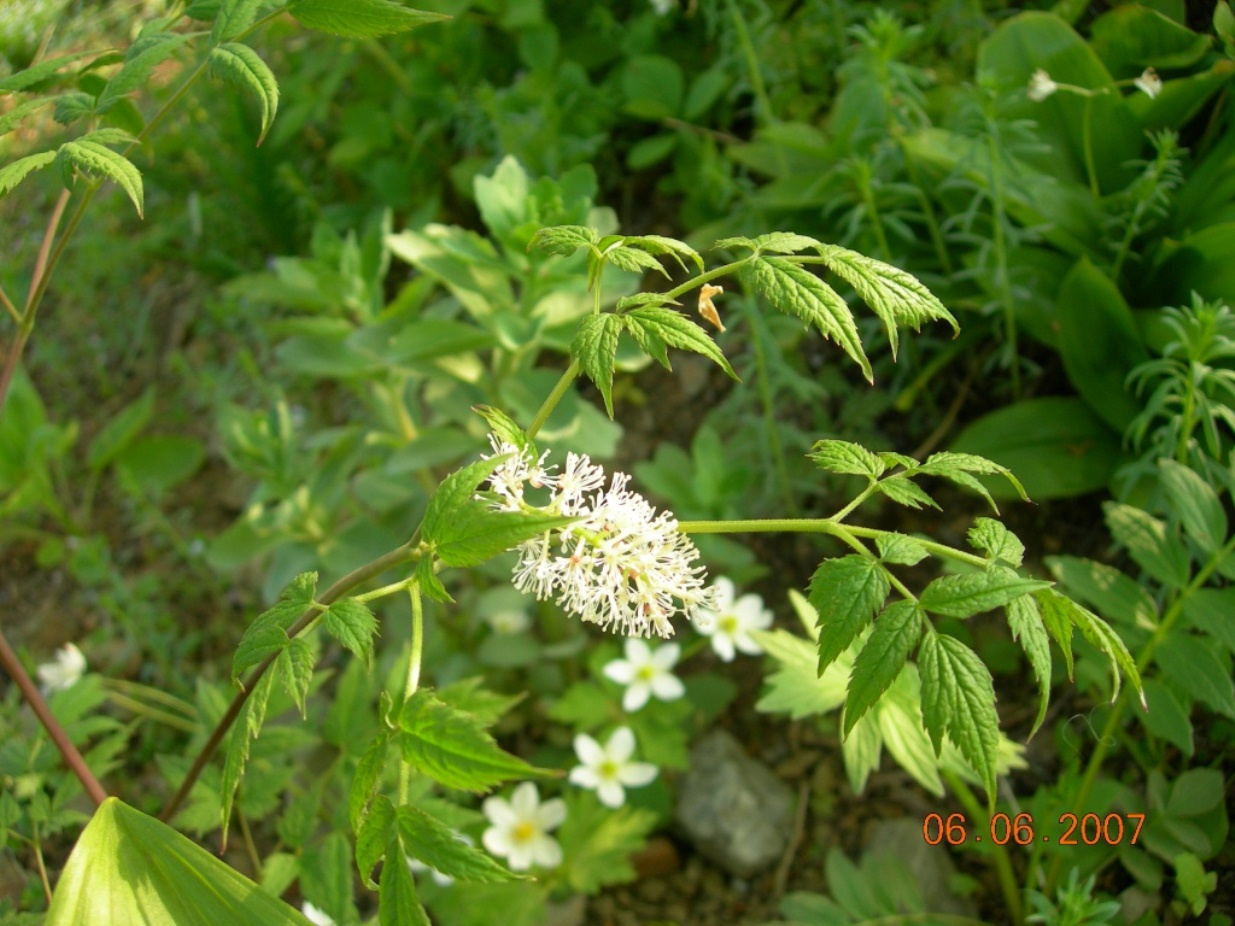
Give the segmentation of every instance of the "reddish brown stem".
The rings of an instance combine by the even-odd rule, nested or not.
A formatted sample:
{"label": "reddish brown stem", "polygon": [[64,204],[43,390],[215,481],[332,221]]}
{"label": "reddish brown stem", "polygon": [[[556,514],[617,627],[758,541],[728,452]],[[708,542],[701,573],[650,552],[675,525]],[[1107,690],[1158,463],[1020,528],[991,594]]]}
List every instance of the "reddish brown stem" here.
{"label": "reddish brown stem", "polygon": [[44,698],[27,673],[1,630],[0,633],[0,664],[14,681],[69,767],[77,776],[96,807],[109,797],[93,774],[83,757],[68,737],[64,729],[51,712]]}

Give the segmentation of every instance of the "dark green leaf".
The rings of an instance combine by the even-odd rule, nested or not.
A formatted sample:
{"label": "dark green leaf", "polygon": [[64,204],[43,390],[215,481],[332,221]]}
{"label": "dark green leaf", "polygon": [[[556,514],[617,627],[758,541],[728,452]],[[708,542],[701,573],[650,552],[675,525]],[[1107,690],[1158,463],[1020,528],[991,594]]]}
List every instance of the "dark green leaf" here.
{"label": "dark green leaf", "polygon": [[442,14],[420,11],[403,6],[393,0],[293,0],[288,10],[300,23],[310,29],[351,38],[365,38],[401,32],[449,18]]}
{"label": "dark green leaf", "polygon": [[607,313],[584,317],[571,343],[571,355],[580,365],[584,373],[594,382],[601,393],[608,416],[613,419],[612,386],[619,336],[623,327],[623,319],[617,315]]}
{"label": "dark green leaf", "polygon": [[1049,587],[1051,582],[1022,578],[1010,569],[994,566],[981,573],[943,576],[931,582],[922,593],[919,604],[929,612],[952,617],[964,618],[1005,605],[1022,595]]}
{"label": "dark green leaf", "polygon": [[98,97],[95,106],[96,112],[105,113],[122,98],[146,84],[154,67],[168,59],[192,37],[186,33],[165,33],[148,39],[139,53],[125,61],[124,65],[109,80]]}
{"label": "dark green leaf", "polygon": [[536,512],[510,511],[495,511],[482,503],[476,502],[456,510],[451,521],[439,529],[435,543],[435,553],[444,565],[455,567],[473,566],[515,547],[524,541],[574,522],[575,518],[540,514]]}
{"label": "dark green leaf", "polygon": [[410,868],[398,837],[392,835],[387,851],[386,862],[383,866],[379,896],[379,926],[432,926],[428,916],[419,900]]}
{"label": "dark green leaf", "polygon": [[473,463],[447,476],[430,500],[421,524],[422,539],[430,543],[436,542],[439,532],[448,525],[458,509],[471,502],[480,484],[507,458],[503,454]]}
{"label": "dark green leaf", "polygon": [[846,737],[860,718],[873,706],[901,672],[909,656],[921,638],[924,615],[915,602],[900,599],[892,603],[875,619],[874,630],[857,656],[851,673],[844,712],[843,732]]}
{"label": "dark green leaf", "polygon": [[734,380],[738,378],[727,360],[714,341],[701,327],[679,313],[669,309],[649,305],[634,308],[621,317],[629,331],[641,348],[665,367],[669,368],[666,345],[700,354],[716,363]]}
{"label": "dark green leaf", "polygon": [[226,844],[232,807],[234,802],[236,790],[239,786],[250,754],[250,741],[259,734],[265,718],[267,703],[273,687],[274,673],[267,672],[259,681],[246,702],[230,734],[224,764],[221,788],[222,792],[222,841]]}
{"label": "dark green leaf", "polygon": [[316,661],[316,656],[311,646],[301,638],[291,639],[286,648],[277,656],[275,668],[279,673],[283,686],[300,711],[302,718],[307,718],[306,698],[311,684]]}
{"label": "dark green leaf", "polygon": [[1183,588],[1188,582],[1191,572],[1190,558],[1186,549],[1176,536],[1169,533],[1165,524],[1140,508],[1114,502],[1108,502],[1103,505],[1108,527],[1115,539],[1126,547],[1130,556],[1153,577],[1173,588]]}
{"label": "dark green leaf", "polygon": [[264,0],[223,0],[215,16],[210,38],[211,45],[220,45],[235,38],[245,31],[253,24],[258,9]]}
{"label": "dark green leaf", "polygon": [[233,663],[232,678],[235,682],[243,672],[287,647],[289,640],[286,631],[312,603],[316,586],[317,572],[299,574],[282,593],[279,601],[272,607],[258,616],[247,629],[241,639]]}
{"label": "dark green leaf", "polygon": [[1045,616],[1047,609],[1060,611],[1065,614],[1075,627],[1079,629],[1086,640],[1108,656],[1111,664],[1113,698],[1118,695],[1120,687],[1120,672],[1127,676],[1139,693],[1144,707],[1144,698],[1138,669],[1121,638],[1104,620],[1053,589],[1047,589],[1034,594]]}
{"label": "dark green leaf", "polygon": [[68,92],[56,98],[53,117],[57,123],[68,126],[79,119],[96,113],[96,99],[93,95],[83,92]]}
{"label": "dark green leaf", "polygon": [[986,787],[989,803],[994,804],[999,735],[993,683],[989,672],[977,654],[953,637],[931,631],[922,641],[919,653],[923,720],[938,756],[941,749],[943,734],[947,734],[978,773]]}
{"label": "dark green leaf", "polygon": [[901,534],[881,534],[876,539],[876,546],[880,554],[880,558],[882,562],[906,565],[915,565],[930,554],[920,542],[909,536]]}
{"label": "dark green leaf", "polygon": [[1052,667],[1048,635],[1035,598],[1031,594],[1014,599],[1007,606],[1007,618],[1014,640],[1018,640],[1029,660],[1039,688],[1039,708],[1029,735],[1030,739],[1042,725],[1049,702]]}
{"label": "dark green leaf", "polygon": [[1235,719],[1235,690],[1230,673],[1223,662],[1203,640],[1189,634],[1175,632],[1166,635],[1154,654],[1154,660],[1162,670],[1164,676],[1192,697],[1217,712]]}
{"label": "dark green leaf", "polygon": [[59,70],[69,63],[97,53],[93,51],[82,51],[43,61],[26,69],[12,74],[0,81],[0,94],[5,94],[23,91],[51,77]]}
{"label": "dark green leaf", "polygon": [[823,562],[812,576],[808,598],[818,615],[819,676],[842,653],[848,648],[881,608],[891,586],[882,566],[875,560],[857,553]]}
{"label": "dark green leaf", "polygon": [[[374,890],[377,886],[372,880],[373,869],[385,853],[391,837],[396,831],[396,812],[391,800],[384,795],[377,795],[367,813],[360,818],[355,841],[355,860],[358,870],[367,886]],[[381,739],[383,750],[385,745],[385,740]]]}
{"label": "dark green leaf", "polygon": [[913,482],[911,477],[902,472],[880,480],[876,485],[878,490],[892,500],[900,504],[920,510],[923,505],[939,510],[939,506],[926,492]]}
{"label": "dark green leaf", "polygon": [[435,562],[432,556],[423,556],[416,566],[415,574],[420,591],[432,600],[444,603],[450,603],[454,600],[436,575]]}
{"label": "dark green leaf", "polygon": [[368,607],[363,603],[353,598],[346,598],[332,604],[324,613],[323,620],[325,629],[355,655],[361,658],[367,666],[370,662],[373,650],[373,639],[377,632],[377,621]]}
{"label": "dark green leaf", "polygon": [[1159,463],[1161,482],[1170,503],[1170,511],[1178,517],[1185,530],[1201,547],[1207,555],[1215,554],[1225,541],[1227,532],[1227,518],[1222,504],[1214,490],[1198,474],[1188,467],[1169,459],[1161,459]]}
{"label": "dark green leaf", "polygon": [[412,806],[403,806],[397,810],[397,825],[401,841],[408,855],[417,859],[439,872],[463,882],[495,882],[515,880],[520,877],[499,864],[488,854],[462,841],[459,834],[430,815]]}
{"label": "dark green leaf", "polygon": [[1000,561],[1012,567],[1019,567],[1022,563],[1025,550],[1023,543],[999,521],[988,518],[978,518],[968,533],[969,543],[976,548],[984,551],[992,561]]}

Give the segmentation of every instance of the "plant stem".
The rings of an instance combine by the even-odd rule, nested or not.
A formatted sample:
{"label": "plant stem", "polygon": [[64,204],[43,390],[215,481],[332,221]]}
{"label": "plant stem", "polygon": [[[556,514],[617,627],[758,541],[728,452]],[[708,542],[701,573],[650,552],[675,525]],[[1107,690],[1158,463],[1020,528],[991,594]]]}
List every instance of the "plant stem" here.
{"label": "plant stem", "polygon": [[[423,602],[418,584],[413,583],[408,589],[411,601],[412,621],[409,659],[404,692],[404,704],[408,701],[418,689],[423,652],[423,633],[424,625]],[[405,760],[401,760],[399,768],[399,801],[401,806],[407,803],[411,778],[411,767]]]}
{"label": "plant stem", "polygon": [[[1016,926],[1024,922],[1024,912],[1021,897],[1021,890],[1012,867],[1010,856],[1005,845],[992,841],[991,845],[996,872],[1004,898],[1010,921]],[[954,772],[942,770],[943,776],[971,819],[981,821],[983,828],[989,832],[991,826],[990,817],[985,807],[979,802],[965,782]]]}
{"label": "plant stem", "polygon": [[1083,150],[1090,188],[1095,199],[1100,198],[1100,189],[1097,176],[1092,137],[1092,112],[1094,96],[1092,92],[1085,96],[1082,131]]}
{"label": "plant stem", "polygon": [[[164,808],[159,818],[166,822],[171,819],[190,792],[242,710],[250,694],[277,657],[275,653],[267,658],[252,671],[203,746],[180,787]],[[343,597],[353,588],[395,566],[416,560],[420,555],[415,538],[339,579],[307,608],[287,630],[288,638],[294,638],[315,621],[321,613],[319,605],[328,606]]]}
{"label": "plant stem", "polygon": [[[744,18],[735,0],[729,0],[728,7],[733,24],[742,52],[751,85],[751,89],[758,105],[758,114],[762,117],[759,121],[765,126],[776,121],[761,71],[758,53],[754,47]],[[784,154],[778,146],[777,151],[783,172],[784,168]]]}
{"label": "plant stem", "polygon": [[71,741],[63,727],[51,712],[45,700],[27,673],[1,630],[0,632],[0,664],[14,682],[59,751],[66,764],[76,775],[96,807],[108,798],[107,794],[76,747]]}
{"label": "plant stem", "polygon": [[558,382],[544,402],[526,431],[527,436],[530,441],[537,434],[581,371],[581,366],[577,360],[572,360],[571,364],[562,375]]}

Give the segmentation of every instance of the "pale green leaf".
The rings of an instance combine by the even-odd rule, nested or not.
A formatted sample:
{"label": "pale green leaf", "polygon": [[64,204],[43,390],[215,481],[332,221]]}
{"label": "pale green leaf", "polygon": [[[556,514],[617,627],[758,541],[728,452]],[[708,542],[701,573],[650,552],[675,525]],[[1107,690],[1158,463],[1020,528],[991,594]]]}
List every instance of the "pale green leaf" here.
{"label": "pale green leaf", "polygon": [[670,366],[665,345],[699,354],[711,360],[722,368],[728,376],[736,380],[737,375],[717,345],[704,329],[678,312],[657,306],[645,305],[630,310],[621,317],[630,333],[642,349],[668,369]]}
{"label": "pale green leaf", "polygon": [[1104,506],[1107,525],[1115,539],[1126,547],[1130,556],[1151,576],[1173,588],[1183,588],[1188,582],[1190,574],[1190,559],[1187,551],[1177,537],[1169,534],[1165,524],[1140,508],[1108,501]]}
{"label": "pale green leaf", "polygon": [[904,565],[915,565],[930,554],[922,543],[912,537],[902,534],[880,534],[876,539],[876,545],[882,562]]}
{"label": "pale green leaf", "polygon": [[489,431],[503,441],[536,457],[535,446],[527,439],[526,432],[504,411],[488,405],[474,405],[472,410],[483,418],[489,426]]}
{"label": "pale green leaf", "polygon": [[66,65],[87,56],[100,54],[94,51],[81,51],[46,60],[23,70],[12,74],[0,81],[0,95],[23,91],[36,85],[49,78]]}
{"label": "pale green leaf", "polygon": [[70,92],[61,95],[55,99],[55,106],[53,117],[57,123],[67,126],[84,117],[95,114],[96,110],[96,96],[83,92]]}
{"label": "pale green leaf", "polygon": [[386,35],[405,31],[450,18],[446,15],[408,8],[393,0],[293,0],[288,11],[304,26],[314,30],[351,38],[362,38]]}
{"label": "pale green leaf", "polygon": [[521,878],[496,862],[490,855],[464,842],[458,833],[432,816],[413,806],[403,806],[397,810],[397,825],[400,839],[408,855],[417,859],[439,872],[462,882],[496,882],[514,880]]}
{"label": "pale green leaf", "polygon": [[444,603],[452,603],[454,600],[436,575],[436,566],[441,564],[435,562],[434,558],[430,556],[423,556],[417,565],[415,572],[415,576],[419,590],[432,600]]}
{"label": "pale green leaf", "polygon": [[210,73],[252,93],[258,100],[261,110],[261,127],[257,144],[261,144],[274,120],[278,108],[279,96],[278,84],[274,74],[253,48],[240,43],[228,42],[211,50],[209,57]]}
{"label": "pale green leaf", "polygon": [[1158,623],[1157,606],[1149,592],[1140,584],[1114,567],[1090,560],[1069,556],[1051,556],[1044,560],[1057,580],[1076,598],[1095,609],[1109,621],[1129,623],[1151,631]]}
{"label": "pale green leaf", "polygon": [[1034,594],[1044,615],[1048,608],[1046,602],[1050,601],[1050,608],[1063,613],[1082,634],[1088,642],[1095,646],[1107,656],[1111,664],[1113,699],[1119,692],[1121,671],[1136,688],[1144,705],[1144,699],[1139,672],[1133,659],[1119,635],[1102,619],[1054,589],[1046,589]]}
{"label": "pale green leaf", "polygon": [[895,502],[919,510],[924,505],[939,510],[939,505],[905,473],[899,473],[878,481],[876,486],[879,491]]}
{"label": "pale green leaf", "polygon": [[650,292],[642,292],[618,298],[615,308],[618,314],[623,314],[631,309],[643,306],[681,306],[680,301],[671,298],[664,293]]}
{"label": "pale green leaf", "polygon": [[0,115],[0,137],[8,133],[21,124],[26,117],[52,102],[52,98],[40,98],[29,100],[17,105]]}
{"label": "pale green leaf", "polygon": [[1039,708],[1029,735],[1031,739],[1043,722],[1049,702],[1052,668],[1048,635],[1035,599],[1031,594],[1014,599],[1007,606],[1008,623],[1014,639],[1019,642],[1029,660],[1039,688]]}
{"label": "pale green leaf", "polygon": [[630,857],[645,846],[647,838],[656,825],[657,815],[648,810],[625,807],[615,810],[604,808],[590,792],[571,789],[566,793],[567,809],[566,819],[555,835],[562,846],[563,858],[561,869],[570,888],[580,893],[595,894],[604,886],[633,880],[636,876]]}
{"label": "pale green leaf", "polygon": [[370,609],[363,603],[353,598],[345,598],[332,604],[323,614],[324,628],[350,651],[363,660],[366,665],[370,663],[373,651],[374,637],[377,633],[377,621]]}
{"label": "pale green leaf", "polygon": [[313,648],[304,639],[296,638],[291,640],[288,645],[277,657],[275,668],[279,673],[283,686],[301,713],[302,718],[307,718],[306,698],[312,681],[316,658]]}
{"label": "pale green leaf", "polygon": [[309,921],[301,914],[174,829],[110,797],[98,809],[82,833],[58,881],[44,926],[97,926],[102,923],[157,926],[310,926]]}
{"label": "pale green leaf", "polygon": [[571,343],[571,355],[579,364],[585,374],[594,382],[601,393],[609,419],[613,419],[612,386],[619,336],[623,327],[623,319],[617,315],[607,313],[598,315],[588,315],[581,322]]}
{"label": "pale green leaf", "polygon": [[581,248],[595,245],[600,239],[598,232],[590,227],[566,225],[541,228],[532,237],[529,248],[534,247],[559,256],[568,256]]}
{"label": "pale green leaf", "polygon": [[810,249],[816,249],[822,246],[816,239],[803,235],[791,232],[771,232],[757,237],[750,243],[761,252],[767,253],[790,254]]}
{"label": "pale green leaf", "polygon": [[50,151],[26,156],[0,168],[0,196],[6,194],[14,188],[27,176],[32,172],[45,167],[53,162],[57,156],[57,152]]}
{"label": "pale green leaf", "polygon": [[450,788],[484,793],[499,782],[555,774],[537,769],[520,759],[502,750],[474,717],[445,705],[427,689],[419,689],[404,705],[399,715],[400,741],[404,760],[419,771]]}
{"label": "pale green leaf", "polygon": [[814,642],[781,630],[752,632],[752,636],[768,656],[776,660],[778,666],[766,678],[766,690],[755,706],[758,711],[766,713],[787,713],[793,719],[829,712],[844,704],[848,677],[852,664],[852,657],[844,653],[834,660],[820,676],[817,669],[818,649]]}
{"label": "pale green leaf", "polygon": [[847,736],[857,721],[874,705],[902,671],[910,654],[917,645],[922,633],[924,615],[913,601],[901,600],[889,604],[875,620],[873,631],[856,657],[850,679],[844,712],[843,733]]}
{"label": "pale green leaf", "polygon": [[844,300],[817,276],[787,258],[761,257],[741,266],[740,275],[769,301],[777,310],[797,317],[818,329],[824,336],[833,340],[860,366],[866,379],[873,383],[873,372],[862,345],[852,313]]}
{"label": "pale green leaf", "polygon": [[233,682],[249,668],[263,662],[266,658],[279,652],[288,646],[289,640],[286,631],[311,604],[315,593],[317,577],[316,571],[297,575],[282,593],[279,602],[258,616],[246,630],[238,645],[232,668]]}
{"label": "pale green leaf", "polygon": [[497,511],[480,502],[474,502],[456,510],[448,523],[437,530],[434,552],[443,565],[454,567],[473,566],[501,553],[514,548],[524,541],[575,522],[576,518],[540,514],[535,511]]}
{"label": "pale green leaf", "polygon": [[1169,502],[1171,512],[1179,517],[1184,529],[1201,547],[1207,555],[1215,554],[1226,538],[1228,523],[1223,506],[1213,488],[1190,468],[1169,459],[1161,459],[1159,463],[1161,482]]}
{"label": "pale green leaf", "polygon": [[1038,605],[1039,615],[1050,636],[1055,640],[1064,657],[1069,679],[1073,678],[1074,666],[1072,648],[1072,639],[1073,623],[1070,616],[1071,612],[1064,603],[1067,599],[1061,595],[1049,595],[1043,592],[1033,594],[1034,601]]}
{"label": "pale green leaf", "polygon": [[920,597],[921,606],[928,611],[945,616],[964,618],[1005,605],[1024,594],[1049,587],[1052,583],[1020,577],[1012,570],[996,566],[979,573],[943,576],[931,582],[923,591]]}
{"label": "pale green leaf", "polygon": [[140,173],[132,163],[122,155],[106,147],[94,137],[103,134],[94,132],[94,136],[86,136],[62,145],[56,155],[56,160],[84,173],[103,176],[116,182],[125,192],[133,203],[139,216],[143,216],[144,202],[143,186]]}
{"label": "pale green leaf", "polygon": [[621,270],[636,272],[651,270],[658,272],[668,278],[669,274],[658,259],[654,255],[643,249],[617,244],[606,249],[602,252],[605,260]]}
{"label": "pale green leaf", "polygon": [[[850,788],[857,794],[862,793],[871,773],[878,769],[881,757],[883,740],[879,727],[878,713],[869,714],[858,722],[842,742],[842,756]],[[913,722],[923,737],[920,720],[915,717]]]}
{"label": "pale green leaf", "polygon": [[147,83],[154,68],[174,55],[192,36],[186,33],[165,33],[145,38],[140,49],[135,47],[121,68],[109,80],[98,96],[95,106],[96,112],[105,113],[121,99]]}
{"label": "pale green leaf", "polygon": [[1008,468],[979,455],[949,451],[932,454],[925,463],[912,467],[915,474],[929,474],[946,478],[984,497],[997,513],[998,508],[986,487],[973,476],[978,475],[1000,475],[1011,484],[1021,499],[1027,501],[1028,497],[1021,483]]}
{"label": "pale green leaf", "polygon": [[644,250],[655,255],[662,255],[667,254],[673,257],[684,271],[687,269],[682,259],[684,257],[692,261],[701,273],[704,268],[704,263],[702,258],[695,249],[683,242],[673,238],[659,235],[647,235],[643,236],[627,236],[624,240],[624,245]]}
{"label": "pale green leaf", "polygon": [[821,440],[816,442],[808,455],[818,466],[827,471],[838,474],[864,475],[876,480],[885,472],[887,465],[878,455],[855,443],[841,440]]}
{"label": "pale green leaf", "polygon": [[457,680],[436,690],[438,698],[453,708],[473,715],[483,725],[491,725],[503,716],[523,698],[523,694],[513,695],[501,695],[484,687],[484,679],[480,677],[470,677]]}
{"label": "pale green leaf", "polygon": [[1025,551],[1024,544],[1005,525],[994,519],[982,517],[977,519],[968,533],[968,541],[974,547],[985,552],[990,560],[1004,563],[1015,568],[1022,564]]}
{"label": "pale green leaf", "polygon": [[253,24],[258,9],[265,0],[223,0],[214,19],[214,24],[210,36],[210,44],[220,45],[231,40],[247,30]]}
{"label": "pale green leaf", "polygon": [[989,803],[994,804],[999,744],[998,716],[995,707],[996,700],[990,673],[977,654],[953,637],[932,631],[922,641],[919,654],[923,720],[938,755],[945,733],[960,749],[962,754],[978,773],[986,789]]}
{"label": "pale green leaf", "polygon": [[946,766],[950,757],[955,757],[955,749],[950,742],[943,742],[942,756],[937,756],[922,722],[920,681],[917,667],[910,663],[896,679],[882,699],[857,727],[855,731],[867,722],[873,723],[884,746],[897,764],[927,791],[940,797],[944,795],[944,786],[938,770]]}
{"label": "pale green leaf", "polygon": [[818,615],[819,642],[819,657],[817,673],[821,675],[836,658],[848,648],[881,608],[890,588],[890,584],[882,566],[875,560],[857,553],[824,561],[812,576],[808,599]]}
{"label": "pale green leaf", "polygon": [[836,245],[827,244],[816,245],[828,268],[851,285],[863,301],[868,304],[884,323],[894,360],[898,349],[898,325],[908,325],[918,332],[923,322],[938,319],[946,320],[956,333],[960,331],[957,321],[936,297],[914,276],[893,266]]}

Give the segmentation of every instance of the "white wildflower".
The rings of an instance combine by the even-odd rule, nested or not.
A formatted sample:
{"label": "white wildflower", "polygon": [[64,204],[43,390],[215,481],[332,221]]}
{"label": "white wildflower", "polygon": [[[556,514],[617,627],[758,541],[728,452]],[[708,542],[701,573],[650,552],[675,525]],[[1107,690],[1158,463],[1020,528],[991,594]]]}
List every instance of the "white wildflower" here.
{"label": "white wildflower", "polygon": [[[633,636],[673,635],[670,618],[678,613],[691,617],[710,601],[694,544],[677,529],[677,520],[668,512],[657,512],[641,495],[628,489],[629,475],[615,472],[604,490],[605,472],[585,455],[569,453],[561,475],[553,475],[544,465],[545,455],[533,464],[530,455],[491,437],[496,453],[510,455],[494,471],[489,481],[498,509],[535,511],[578,518],[567,527],[542,534],[519,545],[520,559],[514,570],[514,587],[541,600],[551,600],[586,621]],[[551,490],[547,504],[535,508],[523,499],[524,482]]]}
{"label": "white wildflower", "polygon": [[771,624],[773,616],[758,595],[750,594],[735,599],[736,590],[733,582],[726,578],[722,577],[717,579],[714,591],[715,610],[701,610],[700,615],[711,619],[707,626],[697,620],[696,627],[700,633],[711,638],[711,647],[724,662],[733,661],[736,650],[753,656],[761,653],[762,649],[750,635],[750,631],[767,629]]}
{"label": "white wildflower", "polygon": [[656,777],[657,769],[653,764],[630,761],[635,749],[635,736],[629,727],[619,727],[611,735],[603,747],[593,738],[585,734],[576,735],[573,746],[582,764],[572,770],[569,777],[571,782],[587,789],[596,790],[601,804],[616,809],[624,804],[626,787],[640,787],[648,784]]}
{"label": "white wildflower", "polygon": [[310,902],[306,901],[301,904],[301,911],[307,919],[316,926],[336,926],[336,921],[326,913],[318,908]]}
{"label": "white wildflower", "polygon": [[1151,98],[1155,98],[1161,91],[1163,87],[1163,82],[1152,67],[1147,67],[1144,71],[1134,82],[1134,86]]}
{"label": "white wildflower", "polygon": [[685,693],[684,685],[671,671],[676,664],[680,655],[680,647],[676,644],[666,644],[653,651],[642,639],[631,639],[625,641],[625,659],[614,660],[604,666],[603,672],[606,677],[626,687],[622,704],[624,710],[630,713],[641,709],[653,695],[661,701],[677,700]]}
{"label": "white wildflower", "polygon": [[560,798],[551,799],[541,804],[536,786],[530,782],[524,782],[515,789],[509,801],[499,797],[490,797],[483,802],[482,809],[492,825],[485,830],[482,839],[484,846],[495,855],[506,858],[512,870],[521,871],[532,867],[553,868],[560,864],[562,859],[561,846],[547,833],[565,821],[566,805]]}
{"label": "white wildflower", "polygon": [[78,647],[72,643],[68,643],[56,652],[54,661],[37,666],[37,674],[46,694],[70,688],[80,680],[87,667],[86,659]]}
{"label": "white wildflower", "polygon": [[1035,102],[1041,102],[1054,93],[1059,89],[1058,85],[1045,70],[1039,68],[1032,73],[1027,92],[1029,98]]}

